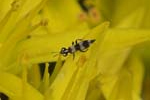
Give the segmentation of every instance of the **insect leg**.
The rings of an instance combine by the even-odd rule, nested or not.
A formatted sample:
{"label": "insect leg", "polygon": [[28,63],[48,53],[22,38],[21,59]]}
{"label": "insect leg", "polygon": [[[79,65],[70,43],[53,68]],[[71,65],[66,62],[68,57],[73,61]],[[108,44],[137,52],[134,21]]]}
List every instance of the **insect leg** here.
{"label": "insect leg", "polygon": [[89,49],[84,49],[86,50],[80,50],[81,52],[85,52]]}
{"label": "insect leg", "polygon": [[73,53],[73,61],[75,57],[75,53]]}
{"label": "insect leg", "polygon": [[74,45],[74,42],[72,42],[72,45]]}
{"label": "insect leg", "polygon": [[78,44],[78,41],[83,41],[83,39],[76,39],[75,43]]}

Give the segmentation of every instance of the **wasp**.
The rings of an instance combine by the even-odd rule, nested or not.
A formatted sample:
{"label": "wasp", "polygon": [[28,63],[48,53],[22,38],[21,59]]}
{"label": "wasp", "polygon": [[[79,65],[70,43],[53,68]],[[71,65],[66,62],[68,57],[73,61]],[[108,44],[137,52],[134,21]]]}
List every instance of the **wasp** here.
{"label": "wasp", "polygon": [[[73,54],[73,60],[75,56],[75,52],[79,51],[84,52],[86,52],[91,44],[96,41],[94,40],[96,39],[90,40],[86,40],[78,39],[74,42],[72,42],[72,46],[68,47],[69,48],[62,47],[60,51],[60,55],[61,54],[65,57],[69,54],[67,53]],[[79,41],[79,42],[78,43],[78,41]]]}

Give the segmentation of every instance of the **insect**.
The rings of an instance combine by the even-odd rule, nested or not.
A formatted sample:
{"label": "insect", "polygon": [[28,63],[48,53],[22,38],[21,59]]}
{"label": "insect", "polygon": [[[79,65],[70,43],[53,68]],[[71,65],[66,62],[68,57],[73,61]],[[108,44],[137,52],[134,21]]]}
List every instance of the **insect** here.
{"label": "insect", "polygon": [[[61,53],[64,57],[68,55],[68,53],[73,54],[73,60],[75,56],[75,52],[79,51],[84,52],[86,52],[87,51],[89,46],[94,42],[95,42],[95,39],[91,40],[86,40],[78,39],[74,42],[72,42],[72,46],[68,47],[69,48],[62,47],[60,53],[60,55]],[[81,42],[78,42],[79,41]]]}

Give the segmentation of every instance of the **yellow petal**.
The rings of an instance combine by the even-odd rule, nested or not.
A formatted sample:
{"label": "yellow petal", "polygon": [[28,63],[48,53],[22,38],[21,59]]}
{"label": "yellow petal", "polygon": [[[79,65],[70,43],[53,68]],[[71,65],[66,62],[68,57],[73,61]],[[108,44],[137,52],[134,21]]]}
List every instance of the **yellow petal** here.
{"label": "yellow petal", "polygon": [[[63,34],[45,35],[41,37],[34,37],[26,41],[20,45],[19,49],[18,49],[20,53],[22,52],[26,52],[29,56],[30,54],[29,62],[34,63],[40,62],[53,61],[57,59],[57,55],[55,58],[54,56],[55,54],[59,54],[61,48],[63,47],[67,47],[71,45],[72,41],[76,41],[74,40],[83,38],[83,36],[89,32],[89,30],[85,28],[80,29],[72,30],[71,30],[67,32],[66,32]],[[55,52],[57,53],[52,53]]]}
{"label": "yellow petal", "polygon": [[[0,72],[1,77],[0,78],[0,91],[7,95],[11,100],[19,100],[24,99],[21,97],[25,96],[26,100],[35,100],[33,99],[39,100],[43,100],[43,96],[36,90],[31,86],[28,84],[27,83],[26,88],[25,90],[27,91],[23,91],[23,84],[21,79],[17,77],[12,74],[7,73],[3,72]],[[24,92],[25,94],[22,93]]]}

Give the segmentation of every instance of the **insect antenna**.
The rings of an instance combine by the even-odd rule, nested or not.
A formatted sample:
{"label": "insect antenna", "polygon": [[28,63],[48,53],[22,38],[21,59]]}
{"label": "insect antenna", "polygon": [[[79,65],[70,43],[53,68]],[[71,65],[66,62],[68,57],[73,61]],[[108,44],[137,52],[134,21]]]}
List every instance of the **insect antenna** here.
{"label": "insect antenna", "polygon": [[55,57],[59,55],[59,52],[50,52],[55,55],[52,56]]}

